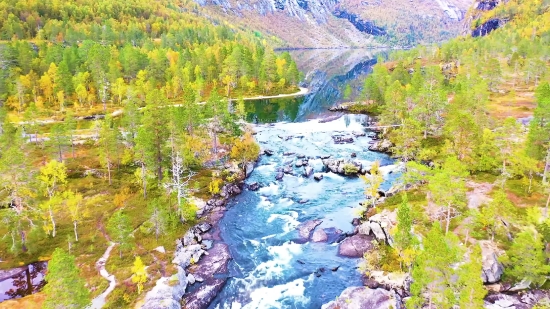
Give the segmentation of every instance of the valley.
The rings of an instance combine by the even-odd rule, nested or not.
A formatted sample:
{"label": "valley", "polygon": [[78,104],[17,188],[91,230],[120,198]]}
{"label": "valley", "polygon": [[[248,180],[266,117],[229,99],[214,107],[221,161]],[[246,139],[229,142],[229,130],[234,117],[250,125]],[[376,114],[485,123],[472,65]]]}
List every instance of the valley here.
{"label": "valley", "polygon": [[402,1],[308,0],[268,1],[197,0],[109,3],[103,1],[43,2],[4,1],[0,4],[0,221],[0,308],[133,308],[154,309],[321,308],[424,309],[441,308],[534,309],[550,308],[549,278],[550,217],[550,1]]}

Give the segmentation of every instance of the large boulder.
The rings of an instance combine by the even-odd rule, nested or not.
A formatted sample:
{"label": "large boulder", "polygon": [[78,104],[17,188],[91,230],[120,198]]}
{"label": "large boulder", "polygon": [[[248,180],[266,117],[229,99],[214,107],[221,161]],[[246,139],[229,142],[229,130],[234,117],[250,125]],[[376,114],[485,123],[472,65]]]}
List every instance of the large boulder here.
{"label": "large boulder", "polygon": [[141,307],[141,309],[180,309],[181,307],[180,301],[186,290],[188,283],[185,271],[182,267],[178,266],[177,265],[178,273],[170,277],[163,277],[157,281],[153,289],[146,293],[144,304]]}
{"label": "large boulder", "polygon": [[299,236],[304,239],[309,239],[312,231],[319,225],[323,222],[323,221],[319,219],[314,219],[316,220],[305,221],[307,222],[302,223],[297,227],[299,231]]}
{"label": "large boulder", "polygon": [[326,233],[322,228],[319,228],[314,231],[314,232],[311,239],[314,242],[323,242],[327,241],[328,237]]}
{"label": "large boulder", "polygon": [[[208,307],[212,301],[222,289],[226,282],[227,278],[211,278],[203,283],[198,289],[192,292],[185,296],[184,300],[185,304],[184,304],[183,308],[190,309],[204,309]],[[178,309],[182,308],[181,304]]]}
{"label": "large boulder", "polygon": [[356,229],[358,234],[367,235],[368,235],[371,233],[371,229],[370,222],[363,222],[363,223],[359,225]]}
{"label": "large boulder", "polygon": [[395,272],[377,271],[370,271],[368,279],[376,281],[378,284],[388,290],[404,291],[408,291],[411,283],[413,279],[406,273]]}
{"label": "large boulder", "polygon": [[191,197],[190,200],[190,202],[195,205],[196,205],[197,209],[197,215],[196,213],[197,218],[200,218],[210,210],[207,204],[204,200],[195,197]]}
{"label": "large boulder", "polygon": [[211,278],[216,274],[220,274],[227,273],[227,266],[231,258],[228,246],[222,243],[217,243],[208,251],[208,255],[205,255],[197,264],[190,267],[189,270],[198,281],[209,279],[207,278]]}
{"label": "large boulder", "polygon": [[345,238],[339,245],[338,254],[344,256],[357,258],[359,257],[363,257],[364,253],[372,249],[373,247],[372,240],[374,239],[370,236],[359,234],[357,234],[350,237]]}
{"label": "large boulder", "polygon": [[241,189],[235,184],[230,183],[223,186],[220,191],[220,196],[227,198],[232,196],[237,195],[241,193]]}
{"label": "large boulder", "polygon": [[174,264],[176,264],[183,268],[185,268],[192,264],[198,262],[200,258],[205,252],[202,248],[200,244],[196,244],[183,247],[179,247],[176,249],[175,256],[172,262]]}
{"label": "large boulder", "polygon": [[254,169],[254,162],[249,162],[245,164],[245,177],[248,178],[250,176]]}
{"label": "large boulder", "polygon": [[353,143],[354,141],[353,137],[351,136],[334,136],[332,137],[333,139],[335,144]]}
{"label": "large boulder", "polygon": [[370,226],[372,232],[378,241],[383,241],[393,247],[393,239],[390,233],[391,229],[397,224],[397,213],[395,210],[393,211],[384,210],[380,213],[376,214],[372,216],[368,219]]}
{"label": "large boulder", "polygon": [[343,291],[339,297],[335,300],[323,305],[321,309],[392,309],[399,308],[396,300],[396,296],[393,292],[378,288],[376,289],[371,289],[367,287],[349,287]]}
{"label": "large boulder", "polygon": [[[496,294],[490,294],[485,297],[484,307],[488,309],[529,309],[533,308],[537,304],[548,303],[549,299],[549,294],[548,290],[530,290],[523,293],[507,294],[498,293]],[[542,306],[540,308],[546,308],[548,307]]]}
{"label": "large boulder", "polygon": [[323,159],[322,162],[326,169],[327,169],[333,173],[343,175],[356,175],[361,172],[363,168],[361,163],[356,161],[345,159]]}
{"label": "large boulder", "polygon": [[307,178],[310,177],[313,173],[313,168],[311,166],[306,166],[305,169],[304,167],[303,176]]}
{"label": "large boulder", "polygon": [[248,184],[248,189],[251,191],[256,191],[258,190],[260,186],[258,182],[255,182]]}
{"label": "large boulder", "polygon": [[381,140],[379,140],[374,142],[368,149],[372,151],[381,152],[389,152],[393,145],[389,140],[385,139]]}
{"label": "large boulder", "polygon": [[499,281],[504,271],[503,265],[498,261],[498,257],[503,254],[503,251],[499,249],[493,242],[487,240],[483,241],[478,241],[482,251],[482,278],[484,283],[494,283]]}
{"label": "large boulder", "polygon": [[387,238],[386,239],[386,234],[385,232],[380,225],[380,223],[375,221],[371,221],[369,225],[372,232],[378,241],[382,241],[385,242]]}
{"label": "large boulder", "polygon": [[213,226],[209,223],[205,222],[198,224],[192,229],[199,233],[205,233],[209,231],[212,227]]}

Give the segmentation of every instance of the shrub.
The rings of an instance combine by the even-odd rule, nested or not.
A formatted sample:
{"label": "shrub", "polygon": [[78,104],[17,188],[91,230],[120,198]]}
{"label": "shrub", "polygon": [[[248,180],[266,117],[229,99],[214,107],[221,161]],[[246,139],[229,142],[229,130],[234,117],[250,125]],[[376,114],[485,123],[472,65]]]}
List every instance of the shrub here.
{"label": "shrub", "polygon": [[353,175],[358,173],[359,171],[359,167],[355,166],[355,165],[350,163],[346,163],[343,167],[344,173],[347,175]]}

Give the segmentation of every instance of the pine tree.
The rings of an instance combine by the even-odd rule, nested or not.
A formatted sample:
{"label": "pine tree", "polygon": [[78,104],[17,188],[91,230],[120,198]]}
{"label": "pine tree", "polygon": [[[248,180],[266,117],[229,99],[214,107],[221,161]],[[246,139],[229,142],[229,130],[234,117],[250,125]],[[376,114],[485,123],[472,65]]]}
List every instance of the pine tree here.
{"label": "pine tree", "polygon": [[42,308],[47,309],[71,308],[74,309],[85,308],[91,303],[89,291],[85,288],[85,282],[80,276],[79,269],[75,263],[75,257],[68,254],[62,249],[56,248],[48,265],[48,271],[45,278],[47,283],[43,290],[46,298]]}
{"label": "pine tree", "polygon": [[119,257],[122,258],[122,254],[123,250],[129,249],[133,247],[133,237],[131,234],[133,230],[131,224],[130,218],[121,210],[117,210],[109,219],[107,225],[107,230],[111,238],[114,242],[118,244],[119,248]]}
{"label": "pine tree", "polygon": [[550,265],[547,264],[542,241],[542,237],[535,231],[531,229],[527,229],[517,234],[511,247],[506,253],[503,261],[508,267],[505,268],[505,273],[519,280],[525,280],[538,287],[543,284],[550,273]]}
{"label": "pine tree", "polygon": [[53,149],[57,153],[59,162],[63,162],[63,149],[69,144],[70,140],[68,133],[67,128],[63,123],[57,123],[52,126],[50,131],[48,143]]}
{"label": "pine tree", "polygon": [[427,304],[428,308],[451,309],[456,302],[455,294],[451,284],[452,278],[455,272],[451,265],[459,261],[461,256],[460,251],[457,245],[458,241],[454,234],[444,235],[438,223],[434,223],[431,229],[423,240],[423,250],[417,257],[412,273],[413,282],[410,287],[411,297],[406,304],[407,309],[422,308]]}
{"label": "pine tree", "polygon": [[107,168],[109,185],[112,185],[111,178],[111,171],[113,166],[118,162],[120,155],[120,137],[119,139],[120,133],[118,129],[114,124],[111,118],[108,115],[103,122],[101,127],[99,140],[100,160],[102,165]]}
{"label": "pine tree", "polygon": [[138,155],[138,159],[142,161],[147,169],[155,173],[157,177],[158,182],[162,183],[163,170],[167,160],[167,149],[165,145],[168,139],[169,133],[166,126],[167,122],[167,109],[158,107],[166,104],[165,103],[167,100],[163,92],[156,89],[147,94],[147,105],[142,118],[142,126],[139,128],[136,140],[136,152]]}
{"label": "pine tree", "polygon": [[546,82],[541,84],[537,87],[536,92],[537,106],[534,111],[534,118],[530,123],[530,127],[528,136],[527,151],[530,156],[536,159],[545,161],[545,167],[543,175],[543,181],[545,183],[550,173],[550,83]]}
{"label": "pine tree", "polygon": [[435,171],[435,173],[428,178],[428,188],[432,195],[433,202],[440,206],[445,208],[445,233],[448,234],[451,220],[451,215],[459,212],[461,207],[465,205],[466,195],[465,178],[467,174],[465,167],[456,157],[452,156],[446,158],[441,168]]}
{"label": "pine tree", "polygon": [[458,304],[460,309],[481,308],[483,307],[484,301],[483,300],[487,292],[483,285],[483,281],[480,275],[482,272],[482,263],[481,248],[476,244],[469,255],[469,260],[465,264],[461,265],[458,271],[458,279],[456,284],[456,288],[458,292]]}
{"label": "pine tree", "polygon": [[408,199],[406,193],[402,194],[402,202],[399,206],[397,213],[397,230],[394,236],[394,246],[397,250],[400,258],[400,265],[405,264],[405,266],[409,267],[413,260],[414,256],[414,247],[416,244],[416,240],[412,233],[412,229],[413,223],[410,205],[408,203]]}

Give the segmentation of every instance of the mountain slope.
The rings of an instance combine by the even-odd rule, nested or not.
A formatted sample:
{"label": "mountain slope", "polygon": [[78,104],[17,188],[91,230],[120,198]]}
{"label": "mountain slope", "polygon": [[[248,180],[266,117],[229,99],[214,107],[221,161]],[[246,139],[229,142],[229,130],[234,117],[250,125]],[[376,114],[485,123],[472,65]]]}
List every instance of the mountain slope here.
{"label": "mountain slope", "polygon": [[354,0],[323,0],[319,1],[297,0],[249,0],[245,1],[227,0],[194,0],[208,13],[224,18],[232,18],[233,21],[283,39],[288,47],[320,47],[390,45],[408,46],[420,43],[431,43],[454,37],[459,31],[465,13],[471,4],[471,0],[430,0],[412,1],[378,0],[374,1]]}

